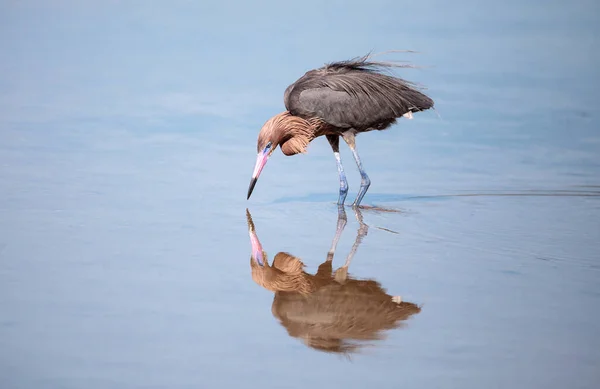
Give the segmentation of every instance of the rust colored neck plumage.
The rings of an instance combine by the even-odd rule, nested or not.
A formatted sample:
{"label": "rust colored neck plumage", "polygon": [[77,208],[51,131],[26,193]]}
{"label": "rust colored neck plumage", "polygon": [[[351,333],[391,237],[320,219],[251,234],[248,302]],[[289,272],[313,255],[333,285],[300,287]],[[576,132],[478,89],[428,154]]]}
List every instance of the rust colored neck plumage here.
{"label": "rust colored neck plumage", "polygon": [[325,123],[318,119],[311,119],[307,120],[293,115],[288,111],[284,111],[268,120],[261,129],[258,140],[258,147],[259,151],[269,142],[280,146],[283,153],[288,156],[300,153],[305,153],[308,145],[311,141],[319,135]]}

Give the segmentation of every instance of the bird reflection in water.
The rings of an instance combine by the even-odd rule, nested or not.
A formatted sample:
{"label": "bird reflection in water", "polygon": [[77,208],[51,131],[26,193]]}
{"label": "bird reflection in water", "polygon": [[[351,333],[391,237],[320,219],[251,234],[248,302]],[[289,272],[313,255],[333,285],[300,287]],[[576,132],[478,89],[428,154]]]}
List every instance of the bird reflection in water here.
{"label": "bird reflection in water", "polygon": [[360,226],[354,243],[344,265],[333,272],[333,259],[337,244],[347,222],[347,218],[343,206],[339,206],[337,228],[329,253],[314,275],[305,272],[303,262],[298,258],[288,253],[282,252],[276,253],[271,266],[258,238],[250,212],[247,209],[247,219],[252,249],[251,260],[252,279],[259,285],[275,293],[272,309],[273,314],[287,330],[290,336],[302,339],[306,345],[319,351],[348,354],[358,351],[370,341],[380,340],[384,338],[384,331],[401,327],[404,321],[421,310],[416,304],[402,301],[401,297],[388,295],[377,281],[352,278],[348,273],[348,268],[353,257],[368,229],[358,208],[353,209]]}

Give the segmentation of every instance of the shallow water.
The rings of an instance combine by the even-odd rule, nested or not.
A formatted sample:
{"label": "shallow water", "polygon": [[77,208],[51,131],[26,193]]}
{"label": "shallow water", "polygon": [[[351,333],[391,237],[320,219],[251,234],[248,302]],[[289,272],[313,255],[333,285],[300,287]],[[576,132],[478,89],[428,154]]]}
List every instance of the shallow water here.
{"label": "shallow water", "polygon": [[[373,2],[366,11],[361,5],[328,5],[315,15],[309,2],[301,6],[273,3],[262,9],[182,4],[164,8],[99,5],[3,5],[2,51],[11,55],[0,64],[0,381],[5,388],[261,387],[266,388],[338,387],[595,388],[600,380],[600,288],[600,150],[598,96],[598,7],[595,2],[579,2],[579,8],[558,2],[480,6],[475,2],[411,4],[410,16],[396,20],[408,10],[399,3]],[[431,67],[401,73],[424,84],[436,102],[437,112],[421,113],[387,131],[359,136],[356,145],[373,183],[363,203],[379,208],[362,210],[362,238],[349,265],[348,279],[376,280],[389,295],[417,305],[421,310],[367,340],[309,337],[314,328],[298,332],[278,319],[284,312],[295,322],[329,322],[332,312],[307,313],[293,304],[282,310],[273,309],[275,293],[255,283],[251,274],[251,250],[246,213],[248,208],[269,263],[281,251],[301,259],[310,275],[327,259],[338,223],[336,167],[325,139],[314,141],[307,156],[285,157],[278,150],[269,161],[249,201],[244,200],[255,157],[256,133],[266,118],[282,110],[281,96],[286,86],[305,71],[324,62],[375,51],[404,47],[424,51],[408,59]],[[333,271],[344,265],[361,227],[352,208],[346,207],[347,223],[333,256]],[[350,153],[342,148],[352,201],[360,180]],[[314,345],[339,345],[341,341],[360,346],[345,353],[319,351]],[[302,32],[289,25],[289,12],[305,23]],[[378,18],[358,33],[352,26],[365,18]]]}

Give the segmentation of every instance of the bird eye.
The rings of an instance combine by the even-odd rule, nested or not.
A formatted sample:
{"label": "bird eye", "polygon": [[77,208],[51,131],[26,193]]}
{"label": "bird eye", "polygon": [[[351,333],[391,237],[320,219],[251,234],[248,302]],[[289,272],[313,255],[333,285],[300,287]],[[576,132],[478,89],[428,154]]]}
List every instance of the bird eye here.
{"label": "bird eye", "polygon": [[272,144],[272,142],[268,142],[267,146],[266,144],[265,150],[267,150],[271,148]]}

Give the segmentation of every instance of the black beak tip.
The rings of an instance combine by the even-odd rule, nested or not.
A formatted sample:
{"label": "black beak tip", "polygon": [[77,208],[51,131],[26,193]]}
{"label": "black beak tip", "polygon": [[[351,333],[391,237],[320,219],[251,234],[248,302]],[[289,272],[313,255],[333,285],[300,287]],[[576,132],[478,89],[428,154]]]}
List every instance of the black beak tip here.
{"label": "black beak tip", "polygon": [[250,183],[247,195],[247,200],[249,199],[251,195],[256,184],[257,180],[256,178],[252,178],[250,182]]}

